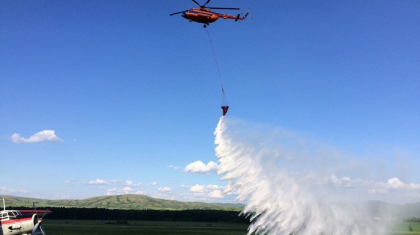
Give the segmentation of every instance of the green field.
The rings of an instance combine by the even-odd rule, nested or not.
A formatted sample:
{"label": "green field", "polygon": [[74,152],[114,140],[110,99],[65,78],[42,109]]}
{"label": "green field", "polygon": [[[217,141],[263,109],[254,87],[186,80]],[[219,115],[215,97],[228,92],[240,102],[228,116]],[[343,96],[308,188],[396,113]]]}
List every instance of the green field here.
{"label": "green field", "polygon": [[[48,234],[63,235],[110,235],[135,234],[158,235],[235,235],[245,235],[247,232],[247,224],[216,222],[183,222],[161,221],[129,221],[127,225],[117,225],[114,221],[92,220],[46,220],[44,223],[44,228]],[[408,222],[402,222],[392,231],[390,231],[389,235],[409,235],[420,234],[420,223]]]}
{"label": "green field", "polygon": [[[394,230],[396,230],[391,234],[396,235],[407,235],[416,234],[420,234],[420,223],[414,222],[400,222],[396,227]],[[411,232],[410,230],[411,227]]]}
{"label": "green field", "polygon": [[90,220],[86,221],[78,220],[47,220],[43,223],[47,234],[64,235],[119,235],[134,234],[157,235],[212,235],[216,234],[221,235],[243,235],[247,233],[247,224],[226,223],[218,222],[214,223],[206,222],[181,222],[159,221],[129,221],[127,225],[107,224],[108,221],[100,221]]}

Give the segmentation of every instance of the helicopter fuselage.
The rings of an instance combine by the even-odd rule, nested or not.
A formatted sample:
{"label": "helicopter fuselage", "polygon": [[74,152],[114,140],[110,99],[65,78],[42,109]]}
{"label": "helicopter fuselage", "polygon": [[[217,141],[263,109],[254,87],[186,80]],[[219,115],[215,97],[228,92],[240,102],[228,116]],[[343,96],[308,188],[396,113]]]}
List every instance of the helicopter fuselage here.
{"label": "helicopter fuselage", "polygon": [[192,21],[200,23],[209,24],[214,22],[218,20],[220,16],[220,14],[212,12],[210,10],[203,8],[205,9],[197,8],[191,8],[191,9],[183,13],[182,16],[183,17],[187,19],[191,22]]}

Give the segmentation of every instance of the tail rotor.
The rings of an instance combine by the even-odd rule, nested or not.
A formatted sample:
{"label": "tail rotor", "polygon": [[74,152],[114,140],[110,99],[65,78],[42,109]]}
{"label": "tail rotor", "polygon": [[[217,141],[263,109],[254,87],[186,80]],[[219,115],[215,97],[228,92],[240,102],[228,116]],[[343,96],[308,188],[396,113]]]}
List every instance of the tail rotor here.
{"label": "tail rotor", "polygon": [[245,13],[241,13],[241,14],[244,15],[243,19],[247,18],[249,16],[252,20],[252,16],[250,14],[250,8],[247,9],[249,10]]}

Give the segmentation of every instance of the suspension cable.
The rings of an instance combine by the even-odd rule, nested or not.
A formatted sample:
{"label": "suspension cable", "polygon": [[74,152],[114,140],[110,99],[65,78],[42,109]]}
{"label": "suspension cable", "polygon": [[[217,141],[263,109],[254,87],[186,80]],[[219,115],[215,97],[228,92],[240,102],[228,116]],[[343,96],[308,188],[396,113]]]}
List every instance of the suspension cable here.
{"label": "suspension cable", "polygon": [[208,35],[209,40],[212,50],[214,59],[217,69],[221,86],[223,96],[222,101],[222,105],[226,105],[227,103],[226,94],[225,96],[224,88],[220,71],[216,57],[215,52],[211,38],[208,30],[206,26],[205,28]]}

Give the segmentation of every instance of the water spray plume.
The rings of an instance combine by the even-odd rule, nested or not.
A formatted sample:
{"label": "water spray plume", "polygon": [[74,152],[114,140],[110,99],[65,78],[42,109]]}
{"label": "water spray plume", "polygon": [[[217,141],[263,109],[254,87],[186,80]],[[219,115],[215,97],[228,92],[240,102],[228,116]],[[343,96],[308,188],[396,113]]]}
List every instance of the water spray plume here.
{"label": "water spray plume", "polygon": [[[289,235],[293,234],[328,235],[355,235],[386,234],[387,226],[381,226],[372,220],[362,208],[350,203],[326,201],[322,199],[328,192],[318,188],[315,184],[301,179],[314,177],[311,172],[304,170],[307,174],[300,172],[297,166],[300,162],[306,161],[305,154],[301,154],[298,150],[288,149],[285,143],[292,143],[291,137],[284,133],[272,131],[272,133],[259,133],[258,127],[255,131],[249,124],[241,125],[239,121],[221,117],[215,131],[216,155],[219,159],[220,164],[218,173],[222,175],[222,180],[228,181],[225,193],[233,193],[237,195],[237,200],[247,204],[242,212],[250,218],[252,222],[248,229],[248,234],[282,234]],[[275,140],[281,140],[278,144]]]}

